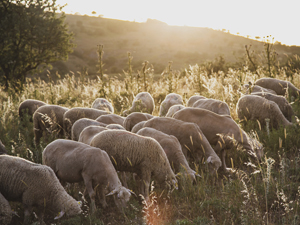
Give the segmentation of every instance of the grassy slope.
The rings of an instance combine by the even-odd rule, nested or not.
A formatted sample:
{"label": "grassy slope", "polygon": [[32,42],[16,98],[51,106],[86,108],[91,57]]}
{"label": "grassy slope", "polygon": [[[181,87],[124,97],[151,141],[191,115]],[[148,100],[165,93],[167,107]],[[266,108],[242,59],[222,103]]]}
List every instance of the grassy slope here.
{"label": "grassy slope", "polygon": [[[196,63],[200,64],[208,60],[212,60],[222,54],[227,62],[233,64],[239,61],[245,54],[245,45],[251,44],[253,50],[259,53],[263,50],[263,45],[261,42],[223,32],[205,28],[188,27],[170,26],[157,20],[149,20],[145,23],[140,23],[95,17],[72,15],[67,15],[66,22],[71,30],[75,35],[74,41],[77,46],[67,62],[59,62],[54,65],[54,70],[59,70],[61,73],[82,71],[84,67],[88,67],[90,75],[96,74],[97,53],[96,55],[97,45],[103,44],[105,53],[103,59],[107,73],[121,73],[123,69],[126,69],[127,57],[127,52],[131,52],[133,59],[133,71],[140,69],[145,59],[154,66],[155,73],[161,73],[168,64],[169,61],[173,61],[173,69],[183,69]],[[279,61],[286,58],[283,54],[291,54],[300,53],[300,47],[290,47],[280,44],[276,46]]]}

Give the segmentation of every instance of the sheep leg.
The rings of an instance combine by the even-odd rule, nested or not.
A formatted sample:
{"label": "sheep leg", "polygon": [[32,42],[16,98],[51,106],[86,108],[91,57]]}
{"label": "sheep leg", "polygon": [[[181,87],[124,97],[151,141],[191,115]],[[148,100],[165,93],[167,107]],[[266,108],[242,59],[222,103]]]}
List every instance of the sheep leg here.
{"label": "sheep leg", "polygon": [[127,182],[127,178],[126,173],[124,170],[122,173],[121,171],[120,178],[122,183],[124,187],[128,188]]}
{"label": "sheep leg", "polygon": [[221,152],[222,167],[224,170],[225,171],[229,170],[228,169],[225,162],[226,153],[225,149],[222,149]]}
{"label": "sheep leg", "polygon": [[37,209],[37,214],[39,221],[40,225],[46,225],[46,223],[44,221],[44,209]]}
{"label": "sheep leg", "polygon": [[102,187],[98,187],[99,199],[100,203],[104,209],[105,208],[108,206],[108,205],[106,201],[105,190],[106,189]]}
{"label": "sheep leg", "polygon": [[141,182],[141,193],[144,197],[147,202],[148,202],[149,198],[149,190],[150,186],[151,174],[148,172],[144,173],[143,173],[141,177],[142,177]]}
{"label": "sheep leg", "polygon": [[87,175],[83,173],[82,176],[88,193],[91,200],[91,212],[94,213],[96,208],[95,202],[95,198],[96,194],[93,188],[92,184],[92,180]]}
{"label": "sheep leg", "polygon": [[32,207],[24,204],[24,225],[25,225],[29,224],[31,215],[32,213]]}

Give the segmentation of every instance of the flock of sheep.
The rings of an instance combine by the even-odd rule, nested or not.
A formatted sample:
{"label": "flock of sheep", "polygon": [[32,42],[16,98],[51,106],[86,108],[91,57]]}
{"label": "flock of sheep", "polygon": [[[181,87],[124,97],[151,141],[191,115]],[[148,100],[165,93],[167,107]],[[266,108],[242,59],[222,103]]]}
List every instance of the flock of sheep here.
{"label": "flock of sheep", "polygon": [[[152,116],[155,107],[153,97],[147,92],[140,92],[134,99],[131,108],[123,112],[122,116],[114,114],[114,109],[111,103],[105,99],[101,98],[96,99],[90,108],[77,107],[69,109],[58,105],[50,105],[37,100],[28,99],[21,103],[19,107],[20,119],[24,118],[25,114],[29,115],[33,122],[35,141],[38,145],[42,137],[47,143],[50,135],[55,134],[57,139],[46,146],[42,154],[43,165],[34,163],[22,158],[8,155],[4,145],[0,142],[0,224],[10,224],[13,212],[8,201],[18,201],[23,203],[24,209],[24,224],[28,224],[34,207],[40,223],[44,225],[43,216],[46,209],[59,214],[56,219],[64,215],[71,216],[82,213],[81,203],[77,201],[64,190],[65,183],[77,183],[83,181],[87,193],[90,199],[92,213],[95,209],[96,187],[99,194],[100,203],[103,208],[107,207],[106,196],[112,195],[118,209],[124,208],[132,195],[142,195],[148,201],[150,184],[152,178],[157,186],[164,188],[177,188],[178,182],[175,174],[182,173],[192,182],[199,176],[189,165],[200,165],[204,163],[212,174],[216,173],[219,168],[225,172],[229,170],[225,164],[226,151],[239,144],[251,154],[259,159],[263,157],[263,145],[249,135],[231,118],[229,106],[222,101],[197,95],[190,97],[185,107],[181,96],[174,93],[168,94],[160,106],[159,116]],[[294,85],[289,82],[271,78],[263,78],[256,81],[255,85],[247,86],[246,94],[241,97],[237,104],[237,114],[240,121],[258,120],[263,127],[268,119],[271,127],[288,126],[292,124],[294,114],[291,106],[284,96],[288,95],[297,98],[300,92]],[[133,193],[128,187],[126,179],[133,174],[137,184],[137,193]]]}

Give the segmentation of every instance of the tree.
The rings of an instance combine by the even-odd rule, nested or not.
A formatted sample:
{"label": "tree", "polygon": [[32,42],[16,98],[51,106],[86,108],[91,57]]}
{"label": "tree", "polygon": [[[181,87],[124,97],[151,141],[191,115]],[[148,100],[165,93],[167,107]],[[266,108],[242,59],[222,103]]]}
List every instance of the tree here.
{"label": "tree", "polygon": [[21,91],[26,77],[31,72],[35,72],[43,66],[60,60],[66,60],[74,45],[71,41],[73,34],[68,32],[67,26],[64,23],[65,13],[58,14],[57,11],[64,8],[56,5],[56,0],[0,0],[0,82],[7,91],[9,87]]}

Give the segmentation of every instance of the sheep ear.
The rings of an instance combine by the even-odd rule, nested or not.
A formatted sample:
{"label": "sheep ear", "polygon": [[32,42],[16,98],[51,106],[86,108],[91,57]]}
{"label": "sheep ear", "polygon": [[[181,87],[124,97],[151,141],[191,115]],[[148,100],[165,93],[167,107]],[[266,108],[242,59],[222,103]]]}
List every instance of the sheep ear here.
{"label": "sheep ear", "polygon": [[105,196],[108,196],[113,195],[118,191],[115,189],[113,190],[109,193]]}
{"label": "sheep ear", "polygon": [[212,156],[209,156],[207,160],[207,163],[212,163]]}
{"label": "sheep ear", "polygon": [[53,219],[55,220],[60,218],[66,213],[63,211],[59,212],[58,215]]}
{"label": "sheep ear", "polygon": [[129,192],[137,197],[137,196],[134,192],[129,189],[127,189]]}

